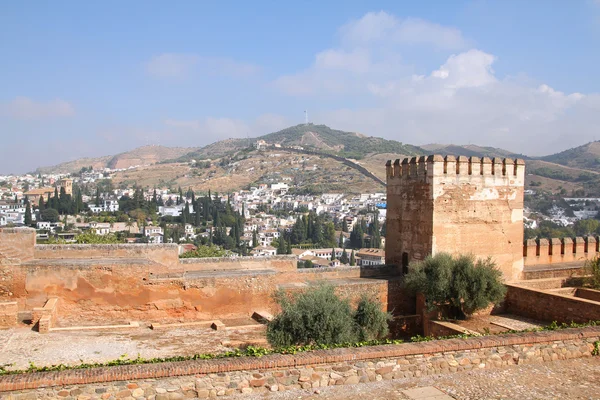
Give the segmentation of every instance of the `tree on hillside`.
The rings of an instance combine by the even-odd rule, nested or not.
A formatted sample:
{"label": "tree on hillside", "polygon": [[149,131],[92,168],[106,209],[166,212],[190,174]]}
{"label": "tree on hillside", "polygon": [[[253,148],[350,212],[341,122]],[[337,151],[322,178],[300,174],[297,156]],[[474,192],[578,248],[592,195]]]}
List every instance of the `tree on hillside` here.
{"label": "tree on hillside", "polygon": [[337,260],[336,259],[336,257],[335,248],[333,248],[331,254],[331,261]]}
{"label": "tree on hillside", "polygon": [[40,213],[40,215],[42,220],[45,221],[54,223],[59,221],[59,215],[57,210],[53,208],[48,208],[44,210]]}
{"label": "tree on hillside", "polygon": [[32,219],[32,215],[31,208],[29,201],[27,199],[26,204],[26,209],[24,219],[24,224],[28,226],[31,226],[33,221]]}
{"label": "tree on hillside", "polygon": [[343,250],[342,254],[340,258],[340,263],[344,264],[348,264],[349,262],[349,258],[347,252],[345,248],[343,248]]}
{"label": "tree on hillside", "polygon": [[355,255],[354,250],[352,250],[350,258],[350,266],[355,266],[356,264]]}
{"label": "tree on hillside", "polygon": [[506,293],[506,288],[502,281],[502,274],[496,267],[491,259],[476,261],[473,255],[463,255],[456,257],[446,253],[441,253],[427,257],[424,261],[409,266],[410,271],[405,278],[405,282],[407,289],[414,293],[422,293],[425,297],[427,307],[431,310],[447,304],[452,308],[453,318],[465,318],[469,316],[475,311],[486,307],[491,303],[497,303],[503,300]]}

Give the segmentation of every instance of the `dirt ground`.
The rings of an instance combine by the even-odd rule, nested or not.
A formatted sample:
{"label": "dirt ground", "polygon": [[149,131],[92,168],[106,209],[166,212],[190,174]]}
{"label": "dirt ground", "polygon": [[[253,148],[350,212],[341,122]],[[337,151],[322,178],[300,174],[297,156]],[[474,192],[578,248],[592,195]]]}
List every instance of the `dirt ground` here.
{"label": "dirt ground", "polygon": [[0,330],[0,364],[12,369],[26,369],[31,361],[37,366],[60,364],[78,364],[82,362],[104,362],[121,358],[135,358],[139,355],[144,358],[149,358],[222,352],[234,347],[238,347],[243,343],[254,343],[264,345],[264,329],[254,330],[214,330],[208,327],[193,327],[152,330],[146,327],[133,328],[117,331],[55,331],[44,335],[25,327],[8,330]]}
{"label": "dirt ground", "polygon": [[333,400],[352,400],[375,399],[379,400],[408,399],[403,390],[419,387],[435,387],[452,398],[464,400],[505,399],[525,400],[534,399],[600,399],[600,357],[569,360],[535,365],[524,365],[505,367],[501,369],[487,369],[443,375],[435,375],[424,377],[345,386],[337,386],[301,391],[277,392],[264,395],[240,395],[235,398],[249,400],[265,399],[274,400],[289,400],[293,399],[312,400],[324,399]]}

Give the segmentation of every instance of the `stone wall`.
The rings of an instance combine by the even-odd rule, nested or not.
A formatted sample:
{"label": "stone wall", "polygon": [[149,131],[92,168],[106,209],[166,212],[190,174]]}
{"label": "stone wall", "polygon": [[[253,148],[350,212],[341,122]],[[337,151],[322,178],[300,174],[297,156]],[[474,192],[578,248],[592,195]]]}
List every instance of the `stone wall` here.
{"label": "stone wall", "polygon": [[523,247],[524,265],[528,266],[531,265],[583,262],[587,260],[595,258],[599,253],[599,249],[600,241],[595,236],[585,237],[567,238],[540,239],[536,240],[532,239],[527,240]]}
{"label": "stone wall", "polygon": [[178,245],[174,244],[75,244],[73,245],[36,245],[34,251],[34,258],[48,260],[57,259],[111,259],[115,258],[134,259],[147,259],[163,265],[171,269],[179,269]]}
{"label": "stone wall", "polygon": [[[355,384],[436,374],[443,374],[482,368],[497,368],[508,365],[537,363],[592,356],[595,341],[600,340],[600,327],[484,337],[346,349],[325,350],[288,355],[272,355],[255,358],[204,360],[142,365],[123,366],[0,376],[0,391],[10,391],[32,389],[38,390],[11,394],[15,396],[33,394],[38,399],[87,395],[97,398],[125,397],[165,399],[196,396],[202,398],[248,393],[316,388],[333,385]],[[106,384],[122,380],[121,384]],[[171,398],[171,393],[179,394]]]}
{"label": "stone wall", "polygon": [[586,288],[577,288],[575,291],[575,296],[579,298],[590,300],[597,302],[600,302],[600,291]]}
{"label": "stone wall", "polygon": [[[401,288],[399,283],[392,283],[394,289],[388,285],[389,279],[377,279],[378,275],[387,276],[395,270],[386,266],[366,268],[356,267],[301,269],[292,269],[293,261],[288,257],[277,257],[273,259],[230,261],[235,265],[244,265],[247,269],[231,269],[226,262],[189,262],[180,264],[181,269],[166,268],[161,264],[143,258],[75,259],[50,259],[34,260],[14,267],[13,299],[17,300],[22,310],[43,306],[50,296],[61,298],[60,315],[82,320],[89,319],[158,321],[166,319],[206,319],[249,316],[256,310],[275,311],[272,295],[280,286],[292,283],[301,286],[314,281],[326,280],[339,287],[339,291],[357,296],[363,291],[376,294],[386,309],[415,314],[410,305],[410,297]],[[220,265],[226,268],[213,268]]]}
{"label": "stone wall", "polygon": [[505,305],[507,312],[522,316],[531,318],[542,321],[556,321],[559,323],[568,323],[572,322],[581,323],[586,323],[590,321],[600,321],[600,302],[593,301],[562,294],[548,292],[525,287],[520,285],[508,284]]}
{"label": "stone wall", "polygon": [[13,327],[17,325],[18,319],[18,307],[17,302],[0,302],[0,329],[4,329]]}
{"label": "stone wall", "polygon": [[388,192],[387,197],[387,221],[386,262],[402,264],[415,260],[423,260],[427,255],[442,252],[456,254],[472,254],[480,258],[492,257],[508,281],[518,279],[523,268],[523,198],[525,166],[523,160],[478,158],[429,156],[387,163]]}
{"label": "stone wall", "polygon": [[10,264],[24,260],[28,260],[34,257],[33,251],[35,243],[35,230],[30,228],[0,228],[0,266],[4,264]]}

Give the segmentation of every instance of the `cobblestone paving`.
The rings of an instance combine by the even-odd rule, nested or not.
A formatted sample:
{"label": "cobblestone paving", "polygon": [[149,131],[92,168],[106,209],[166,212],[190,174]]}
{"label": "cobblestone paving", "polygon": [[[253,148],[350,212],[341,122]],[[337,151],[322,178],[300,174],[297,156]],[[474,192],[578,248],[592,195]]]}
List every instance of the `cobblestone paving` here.
{"label": "cobblestone paving", "polygon": [[256,400],[260,399],[277,400],[290,400],[294,399],[309,400],[325,399],[334,400],[376,400],[409,399],[402,391],[411,388],[433,386],[455,399],[466,400],[505,399],[525,400],[542,399],[600,399],[600,357],[560,361],[542,364],[505,367],[501,369],[487,369],[444,375],[435,375],[419,378],[404,379],[347,386],[335,386],[308,391],[293,391],[250,396],[238,395],[234,399]]}

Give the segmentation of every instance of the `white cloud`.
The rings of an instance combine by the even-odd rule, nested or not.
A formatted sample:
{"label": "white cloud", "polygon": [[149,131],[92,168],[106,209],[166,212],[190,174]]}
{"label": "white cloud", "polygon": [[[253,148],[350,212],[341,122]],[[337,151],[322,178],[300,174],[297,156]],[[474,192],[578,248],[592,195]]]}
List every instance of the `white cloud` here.
{"label": "white cloud", "polygon": [[411,18],[401,19],[384,11],[368,13],[358,20],[351,21],[339,29],[343,44],[351,46],[360,45],[368,45],[384,43],[393,44],[424,45],[430,45],[438,48],[454,50],[464,48],[468,43],[459,30],[452,27],[447,27],[417,18]]}
{"label": "white cloud", "polygon": [[162,78],[181,78],[188,75],[198,62],[199,58],[198,55],[190,54],[165,53],[154,57],[146,64],[146,70],[149,75]]}
{"label": "white cloud", "polygon": [[45,102],[39,102],[27,97],[17,97],[10,102],[0,106],[1,112],[16,119],[34,119],[54,117],[66,117],[74,115],[75,111],[72,105],[67,101],[60,99],[56,99]]}
{"label": "white cloud", "polygon": [[[458,30],[420,20],[399,18],[383,12],[367,14],[357,21],[353,21],[340,28],[340,47],[325,49],[316,53],[314,61],[307,69],[275,79],[274,85],[287,95],[311,97],[322,99],[327,95],[330,104],[344,103],[347,98],[360,99],[360,105],[353,108],[323,109],[312,113],[313,120],[342,129],[395,139],[406,143],[423,144],[431,142],[496,146],[531,155],[544,155],[595,140],[600,139],[596,126],[600,125],[600,94],[565,93],[523,74],[516,77],[499,77],[493,69],[499,58],[485,50],[463,47],[470,44]],[[438,67],[417,71],[402,57],[407,44],[420,46],[419,53],[431,49],[437,55],[445,49],[447,58]]]}
{"label": "white cloud", "polygon": [[277,78],[274,82],[275,87],[285,93],[294,95],[329,94],[355,94],[364,88],[363,82],[357,81],[357,76],[362,80],[366,80],[379,82],[396,76],[400,73],[409,73],[411,67],[402,63],[402,59],[400,49],[413,45],[424,46],[429,48],[454,50],[465,48],[468,42],[457,29],[443,26],[419,19],[411,18],[401,19],[382,11],[368,13],[358,20],[351,21],[339,29],[339,47],[324,50],[316,54],[313,65],[305,70]]}
{"label": "white cloud", "polygon": [[439,69],[432,72],[431,76],[435,78],[439,78],[444,80],[444,86],[449,88],[480,87],[496,82],[496,78],[491,67],[496,58],[492,55],[475,49],[456,55],[450,56],[444,65],[442,65]]}
{"label": "white cloud", "polygon": [[259,67],[250,63],[238,62],[230,58],[214,57],[203,57],[196,54],[188,53],[164,53],[150,59],[146,64],[146,72],[151,76],[162,78],[185,78],[195,73],[200,73],[212,75],[223,75],[237,77],[245,77],[253,75],[260,71]]}

